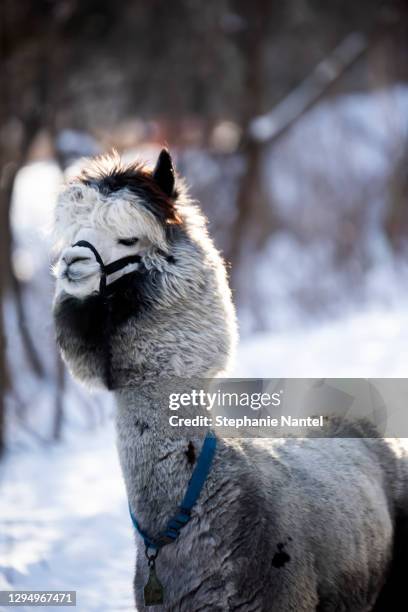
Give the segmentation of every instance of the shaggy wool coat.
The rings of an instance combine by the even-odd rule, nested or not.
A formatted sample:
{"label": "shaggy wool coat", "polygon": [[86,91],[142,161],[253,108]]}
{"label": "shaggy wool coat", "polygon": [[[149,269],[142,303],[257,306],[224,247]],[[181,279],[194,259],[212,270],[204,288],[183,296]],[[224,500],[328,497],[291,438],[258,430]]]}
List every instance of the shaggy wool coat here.
{"label": "shaggy wool coat", "polygon": [[[182,499],[202,445],[204,431],[172,431],[168,424],[168,401],[161,385],[182,378],[215,376],[227,370],[236,342],[236,321],[224,265],[207,233],[204,217],[189,198],[183,184],[175,179],[171,158],[164,150],[153,172],[139,165],[123,166],[117,158],[98,160],[64,188],[57,204],[55,229],[59,253],[54,313],[58,344],[74,376],[88,384],[107,387],[115,393],[118,449],[129,501],[142,528],[155,537],[165,526]],[[396,578],[407,544],[403,528],[408,506],[408,472],[403,443],[371,438],[362,439],[235,440],[219,439],[213,465],[190,520],[177,541],[163,548],[157,559],[157,573],[165,589],[165,604],[151,609],[182,612],[220,611],[267,612],[359,612],[406,609],[396,599],[396,588],[383,586]],[[83,239],[95,245],[105,264],[137,252],[142,262],[128,266],[109,279],[107,295],[99,294],[100,268],[90,250],[73,244]],[[137,552],[134,587],[137,610],[144,610],[143,589],[148,573],[142,538],[135,532]]]}

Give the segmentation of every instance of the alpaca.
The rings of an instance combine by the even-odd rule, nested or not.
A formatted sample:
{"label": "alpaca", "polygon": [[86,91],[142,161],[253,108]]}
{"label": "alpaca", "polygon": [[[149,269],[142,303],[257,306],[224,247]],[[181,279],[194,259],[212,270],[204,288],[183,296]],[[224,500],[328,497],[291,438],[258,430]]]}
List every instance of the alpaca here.
{"label": "alpaca", "polygon": [[[116,155],[94,160],[61,192],[56,209],[55,228],[59,257],[55,272],[57,278],[53,310],[59,347],[73,375],[88,385],[108,388],[115,394],[118,451],[130,506],[145,531],[155,536],[161,532],[180,504],[202,448],[206,431],[169,431],[165,392],[166,382],[199,377],[210,378],[228,370],[236,342],[236,320],[224,265],[207,232],[203,215],[189,197],[184,183],[175,174],[170,154],[163,149],[153,171],[140,164],[123,165]],[[162,548],[156,562],[157,574],[165,590],[164,603],[151,609],[171,611],[318,612],[342,611],[367,612],[373,609],[391,568],[397,518],[405,517],[408,506],[406,454],[401,444],[372,437],[364,439],[218,439],[213,463],[187,525],[176,541]],[[135,531],[137,553],[134,586],[136,609],[144,610],[143,591],[149,573],[142,537]],[[125,257],[123,269],[114,266],[101,291],[101,267],[98,257],[106,266]]]}

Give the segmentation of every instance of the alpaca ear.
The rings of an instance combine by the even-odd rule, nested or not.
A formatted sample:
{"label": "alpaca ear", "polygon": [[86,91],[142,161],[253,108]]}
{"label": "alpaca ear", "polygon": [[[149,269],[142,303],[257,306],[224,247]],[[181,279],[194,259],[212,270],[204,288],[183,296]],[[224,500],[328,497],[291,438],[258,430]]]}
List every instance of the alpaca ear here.
{"label": "alpaca ear", "polygon": [[152,174],[153,178],[157,184],[167,196],[172,196],[174,191],[175,177],[174,169],[172,159],[168,150],[166,149],[162,149],[159,156],[155,167]]}

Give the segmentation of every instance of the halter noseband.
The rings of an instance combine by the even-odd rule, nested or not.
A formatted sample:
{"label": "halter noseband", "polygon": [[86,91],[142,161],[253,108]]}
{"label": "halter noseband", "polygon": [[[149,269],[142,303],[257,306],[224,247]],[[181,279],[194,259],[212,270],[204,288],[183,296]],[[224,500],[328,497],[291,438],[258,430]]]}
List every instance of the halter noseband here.
{"label": "halter noseband", "polygon": [[90,249],[93,253],[101,269],[101,277],[99,291],[102,295],[106,293],[106,277],[120,270],[126,266],[133,263],[137,263],[141,261],[141,257],[137,254],[124,257],[114,261],[109,264],[105,265],[97,249],[90,243],[84,240],[81,240],[72,245],[73,247],[78,246]]}

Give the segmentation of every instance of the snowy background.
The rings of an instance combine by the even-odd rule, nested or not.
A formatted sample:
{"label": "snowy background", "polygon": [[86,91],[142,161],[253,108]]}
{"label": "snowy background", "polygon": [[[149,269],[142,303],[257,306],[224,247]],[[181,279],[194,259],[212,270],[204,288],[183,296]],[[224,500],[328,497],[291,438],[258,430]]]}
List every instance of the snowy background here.
{"label": "snowy background", "polygon": [[[21,376],[18,401],[11,396],[8,429],[10,449],[0,469],[1,502],[0,507],[0,588],[55,589],[77,589],[79,610],[132,610],[131,585],[134,558],[133,535],[129,520],[124,488],[117,459],[112,421],[113,408],[107,394],[89,395],[69,379],[66,383],[63,400],[65,422],[63,441],[49,444],[53,423],[54,395],[59,392],[49,380],[40,382],[26,372],[23,352],[17,341],[10,344],[9,358],[16,377]],[[330,268],[329,245],[302,246],[290,234],[280,234],[270,239],[250,278],[262,297],[262,312],[268,323],[267,330],[243,333],[233,374],[245,377],[405,377],[408,360],[408,295],[403,262],[394,259],[384,243],[379,222],[374,219],[371,232],[377,259],[367,275],[356,299],[343,273]],[[47,339],[48,366],[51,370],[55,359],[50,312],[52,282],[49,273],[48,229],[61,176],[55,163],[44,161],[31,164],[20,171],[16,183],[12,217],[16,240],[15,261],[31,278],[27,297],[32,325],[36,335]],[[362,121],[375,145],[371,149],[362,141],[353,164],[362,181],[386,174],[388,161],[382,142],[369,132],[370,118],[374,125],[382,122],[377,96],[348,96],[315,110],[282,145],[282,150],[265,161],[265,172],[274,188],[280,193],[282,209],[290,205],[294,216],[299,215],[299,189],[284,158],[297,148],[296,138],[305,140],[307,133],[335,129],[329,122],[344,112],[344,122],[361,114]],[[337,307],[331,317],[324,306],[314,317],[296,296],[296,292],[317,290],[321,283],[329,284]],[[408,117],[408,91],[402,88],[389,93],[401,104],[401,117]],[[18,338],[13,308],[6,308],[6,319],[10,337]],[[328,140],[326,155],[341,161],[338,139],[332,151]],[[320,150],[307,161],[317,169],[323,167]],[[240,317],[245,322],[258,315],[242,307]],[[348,135],[345,131],[342,145],[345,156]],[[373,217],[380,217],[380,201]]]}
{"label": "snowy background", "polygon": [[[55,64],[48,64],[57,84],[40,94],[48,100],[42,107],[36,98],[13,96],[44,115],[17,157],[5,154],[25,128],[24,119],[10,111],[0,132],[2,183],[16,170],[11,189],[9,260],[13,283],[0,293],[6,342],[7,390],[0,375],[5,450],[0,465],[0,589],[75,589],[80,612],[132,610],[133,536],[115,446],[112,400],[107,393],[91,394],[72,381],[61,363],[54,341],[51,313],[53,287],[49,233],[57,190],[81,158],[116,146],[126,160],[140,156],[153,164],[163,142],[169,143],[179,169],[208,216],[211,235],[231,266],[231,280],[239,318],[241,338],[233,375],[240,377],[406,377],[408,358],[408,273],[406,239],[408,228],[408,99],[406,43],[399,45],[399,24],[408,22],[407,16],[388,2],[384,14],[370,13],[365,3],[345,11],[334,1],[330,10],[319,3],[291,0],[287,14],[265,15],[263,3],[222,2],[198,10],[195,2],[179,2],[179,17],[163,12],[157,17],[152,7],[130,7],[115,21],[108,1],[91,14],[78,15],[75,3],[67,1],[57,16],[52,12],[44,44],[55,44]],[[181,45],[175,40],[167,50],[176,69],[169,84],[168,67],[152,49],[143,31],[158,18],[161,26],[193,28]],[[32,92],[32,84],[41,81],[44,66],[28,80],[19,63],[38,52],[29,47],[9,65],[9,75],[18,74],[13,92]],[[137,52],[130,62],[129,35],[122,32],[131,25],[139,34]],[[82,63],[73,52],[94,51]],[[184,58],[194,52],[194,74]],[[57,79],[63,61],[67,83]],[[249,78],[258,76],[260,61],[265,79]],[[159,105],[162,98],[170,105],[168,111]],[[169,42],[167,29],[162,31],[164,43]],[[150,78],[153,65],[157,81]]]}

